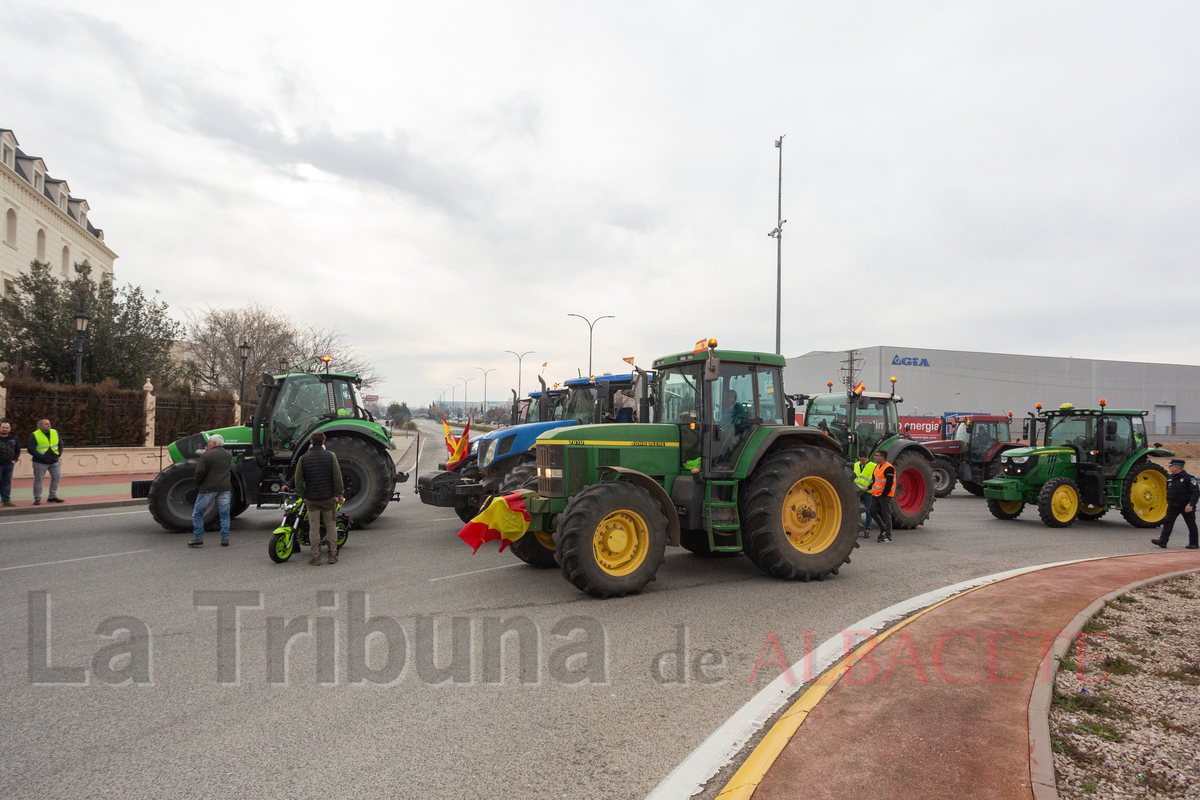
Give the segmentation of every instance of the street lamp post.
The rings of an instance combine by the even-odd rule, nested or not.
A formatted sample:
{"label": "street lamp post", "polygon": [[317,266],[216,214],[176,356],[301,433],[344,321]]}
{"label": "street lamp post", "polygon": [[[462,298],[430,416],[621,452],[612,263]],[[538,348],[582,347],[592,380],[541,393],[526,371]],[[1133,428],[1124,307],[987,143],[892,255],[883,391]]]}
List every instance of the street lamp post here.
{"label": "street lamp post", "polygon": [[82,369],[83,341],[86,330],[90,321],[90,317],[85,311],[80,311],[74,315],[75,326],[77,335],[76,354],[75,385],[81,385],[82,379]]}
{"label": "street lamp post", "polygon": [[244,340],[242,344],[238,347],[239,354],[241,359],[241,381],[239,398],[239,402],[245,402],[245,383],[247,359],[251,349],[249,344]]}
{"label": "street lamp post", "polygon": [[593,376],[592,367],[592,344],[593,338],[592,333],[594,325],[601,320],[607,318],[616,318],[612,315],[607,315],[599,317],[591,321],[581,315],[570,313],[567,315],[577,317],[583,320],[588,324],[589,328],[589,379]]}
{"label": "street lamp post", "polygon": [[287,357],[281,357],[279,360],[280,371],[286,375],[288,373],[288,369],[289,363]]}
{"label": "street lamp post", "polygon": [[475,367],[483,373],[483,398],[482,413],[486,418],[487,410],[486,397],[487,375],[490,371],[494,371],[496,368],[485,369],[481,367]]}
{"label": "street lamp post", "polygon": [[775,146],[779,151],[779,161],[777,227],[767,235],[777,240],[777,291],[776,336],[776,354],[781,354],[781,254],[783,225],[788,221],[782,218],[782,143],[785,133],[775,141]]}
{"label": "street lamp post", "polygon": [[473,380],[473,378],[461,378],[460,376],[459,380],[463,381],[464,385],[464,405],[465,413],[468,419],[470,418],[469,406],[467,402],[467,385],[470,380]]}
{"label": "street lamp post", "polygon": [[447,386],[451,392],[452,397],[451,404],[451,409],[453,409],[455,404],[455,394],[456,386],[452,384],[448,384]]}
{"label": "street lamp post", "polygon": [[518,388],[517,393],[519,399],[522,395],[521,378],[522,360],[524,356],[535,352],[537,351],[528,351],[519,354],[514,351],[506,350],[505,352],[510,353],[518,357]]}

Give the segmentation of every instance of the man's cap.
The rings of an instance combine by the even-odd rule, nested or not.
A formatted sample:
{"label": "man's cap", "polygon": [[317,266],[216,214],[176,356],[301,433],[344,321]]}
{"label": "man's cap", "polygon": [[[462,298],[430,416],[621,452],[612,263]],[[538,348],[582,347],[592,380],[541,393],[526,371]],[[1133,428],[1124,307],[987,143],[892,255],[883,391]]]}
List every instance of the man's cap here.
{"label": "man's cap", "polygon": [[1169,465],[1174,466],[1179,466],[1181,467],[1186,466],[1186,462],[1184,459],[1176,458],[1170,460]]}

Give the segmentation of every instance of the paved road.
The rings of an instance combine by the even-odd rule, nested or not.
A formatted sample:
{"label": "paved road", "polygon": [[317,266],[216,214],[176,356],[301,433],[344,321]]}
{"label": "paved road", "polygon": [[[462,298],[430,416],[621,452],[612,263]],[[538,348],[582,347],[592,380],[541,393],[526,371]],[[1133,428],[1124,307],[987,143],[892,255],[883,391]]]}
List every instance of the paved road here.
{"label": "paved road", "polygon": [[[779,672],[764,666],[754,684],[748,681],[768,633],[776,630],[791,662],[802,656],[800,632],[811,631],[817,643],[881,607],[933,588],[1017,566],[1089,556],[1146,551],[1149,534],[1114,518],[1061,531],[1045,528],[1032,513],[1013,523],[993,521],[980,500],[959,493],[938,502],[931,522],[919,532],[899,532],[893,545],[864,544],[840,576],[822,583],[789,583],[762,576],[746,559],[705,561],[673,548],[655,583],[641,596],[600,602],[583,596],[553,571],[535,571],[487,544],[476,556],[455,537],[460,524],[451,511],[422,506],[407,485],[403,499],[367,530],[354,530],[339,565],[313,568],[301,557],[276,566],[265,553],[278,513],[253,509],[234,522],[233,547],[185,548],[186,536],[166,535],[143,510],[48,516],[0,522],[0,630],[3,634],[0,694],[0,797],[227,797],[642,797],[719,724]],[[362,596],[397,643],[389,667],[404,666],[391,684],[350,683],[360,629],[348,622]],[[196,591],[210,604],[240,593],[263,608],[240,611],[239,660],[226,652],[227,684],[221,682],[216,610],[196,608]],[[693,662],[703,650],[724,667],[674,684],[656,681],[651,665],[657,653],[674,649],[684,629]],[[524,683],[515,635],[509,635],[499,684],[488,634],[497,620],[515,620],[540,656]],[[130,616],[115,627],[147,627],[151,641],[110,662],[105,621]],[[313,634],[292,640],[284,684],[281,660],[267,654],[285,624],[313,618]],[[45,604],[39,591],[49,593],[51,668],[90,668],[87,685],[71,685],[77,674],[47,675],[41,644]],[[437,686],[437,668],[450,664],[455,619],[472,666]],[[383,635],[373,637],[369,665],[375,681],[391,678]],[[112,686],[124,669],[149,683]],[[425,623],[438,623],[436,665]],[[320,608],[331,592],[337,608]],[[318,670],[335,663],[336,676]]]}

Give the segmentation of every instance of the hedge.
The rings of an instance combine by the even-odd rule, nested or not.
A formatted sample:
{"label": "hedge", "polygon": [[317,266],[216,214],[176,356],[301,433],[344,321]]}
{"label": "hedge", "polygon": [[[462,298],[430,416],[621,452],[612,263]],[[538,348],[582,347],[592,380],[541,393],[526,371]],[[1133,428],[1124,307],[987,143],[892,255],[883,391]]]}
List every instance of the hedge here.
{"label": "hedge", "polygon": [[47,418],[58,432],[64,447],[109,446],[142,446],[144,439],[145,422],[144,395],[139,391],[120,389],[115,380],[107,379],[96,385],[76,386],[43,382],[19,374],[5,377],[4,386],[7,390],[6,417],[23,446],[41,418]]}
{"label": "hedge", "polygon": [[184,391],[156,395],[155,444],[168,444],[183,436],[192,435],[201,431],[233,426],[234,420],[234,400],[231,392],[212,393],[201,395]]}

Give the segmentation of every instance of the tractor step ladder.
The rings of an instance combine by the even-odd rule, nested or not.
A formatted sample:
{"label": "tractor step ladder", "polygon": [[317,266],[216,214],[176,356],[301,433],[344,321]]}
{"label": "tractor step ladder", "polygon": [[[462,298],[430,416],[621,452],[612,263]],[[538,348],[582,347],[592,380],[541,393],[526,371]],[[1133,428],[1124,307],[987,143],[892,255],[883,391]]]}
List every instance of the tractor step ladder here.
{"label": "tractor step ladder", "polygon": [[[742,548],[740,524],[738,520],[737,507],[738,482],[726,480],[711,480],[706,482],[705,493],[705,521],[711,550],[715,552],[739,552]],[[734,512],[734,523],[714,523],[712,511],[715,508],[732,508]],[[713,500],[713,487],[730,487],[730,501]],[[723,534],[722,539],[727,541],[730,534],[734,537],[733,543],[717,544],[716,536]]]}

